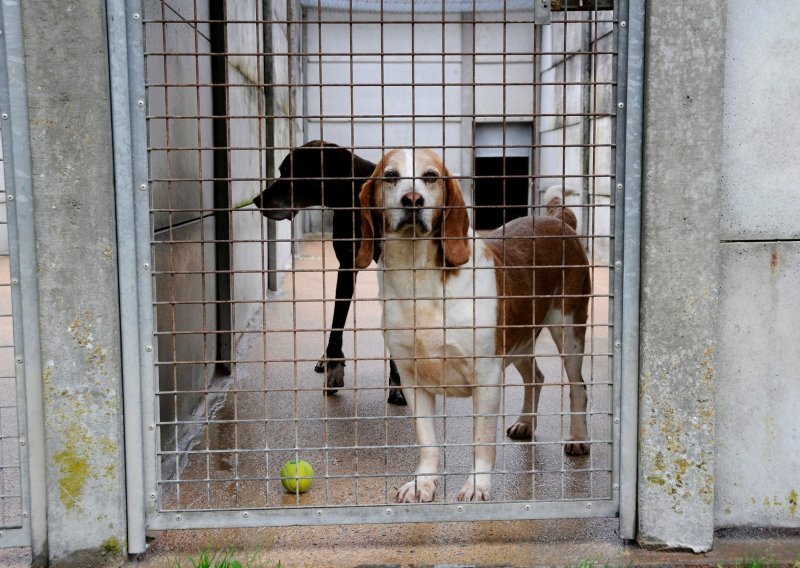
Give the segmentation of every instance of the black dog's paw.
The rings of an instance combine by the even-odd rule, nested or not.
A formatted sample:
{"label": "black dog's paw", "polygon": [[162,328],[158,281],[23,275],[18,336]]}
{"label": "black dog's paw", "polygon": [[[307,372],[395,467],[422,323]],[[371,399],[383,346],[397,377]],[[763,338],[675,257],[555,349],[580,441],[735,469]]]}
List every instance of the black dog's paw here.
{"label": "black dog's paw", "polygon": [[324,373],[325,371],[326,366],[326,362],[325,358],[321,358],[323,359],[319,360],[314,369],[316,373]]}
{"label": "black dog's paw", "polygon": [[387,402],[394,405],[401,406],[406,406],[407,402],[405,397],[401,389],[390,389],[389,392]]}
{"label": "black dog's paw", "polygon": [[336,394],[337,390],[336,389],[342,388],[344,385],[345,366],[343,362],[333,361],[328,361],[325,366],[326,380],[326,389],[325,393],[328,395]]}

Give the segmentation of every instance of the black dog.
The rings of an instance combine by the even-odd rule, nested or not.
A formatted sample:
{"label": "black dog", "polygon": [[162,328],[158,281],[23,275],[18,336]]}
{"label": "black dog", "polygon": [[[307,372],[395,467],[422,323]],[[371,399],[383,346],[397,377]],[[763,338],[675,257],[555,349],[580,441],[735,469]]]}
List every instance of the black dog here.
{"label": "black dog", "polygon": [[[360,188],[375,170],[375,164],[358,156],[346,149],[324,141],[312,141],[291,151],[279,167],[280,177],[252,201],[266,217],[276,220],[292,219],[299,209],[314,206],[321,206],[333,209],[333,246],[339,265],[335,295],[336,299],[328,344],[323,359],[316,365],[315,371],[326,374],[327,395],[344,386],[344,355],[342,349],[342,334],[353,295],[357,273],[354,260],[361,241],[361,216],[358,210]],[[400,387],[399,376],[394,362],[390,360],[390,390],[387,402],[398,405],[405,405],[406,401]],[[380,255],[380,247],[375,247],[375,261]]]}

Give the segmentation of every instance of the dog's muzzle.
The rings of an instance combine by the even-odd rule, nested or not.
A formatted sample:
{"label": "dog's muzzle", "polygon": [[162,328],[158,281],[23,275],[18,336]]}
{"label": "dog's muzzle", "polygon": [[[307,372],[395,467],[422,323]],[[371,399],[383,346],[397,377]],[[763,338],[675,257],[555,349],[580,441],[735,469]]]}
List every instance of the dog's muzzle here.
{"label": "dog's muzzle", "polygon": [[291,220],[295,215],[297,210],[287,207],[286,203],[269,194],[274,191],[274,187],[270,186],[258,196],[253,199],[253,203],[261,212],[267,218],[278,221],[281,220]]}
{"label": "dog's muzzle", "polygon": [[416,226],[420,229],[419,233],[427,233],[429,229],[428,225],[422,215],[425,202],[423,196],[414,191],[406,193],[401,199],[402,213],[400,220],[397,225],[397,229],[403,229],[407,227],[412,227]]}

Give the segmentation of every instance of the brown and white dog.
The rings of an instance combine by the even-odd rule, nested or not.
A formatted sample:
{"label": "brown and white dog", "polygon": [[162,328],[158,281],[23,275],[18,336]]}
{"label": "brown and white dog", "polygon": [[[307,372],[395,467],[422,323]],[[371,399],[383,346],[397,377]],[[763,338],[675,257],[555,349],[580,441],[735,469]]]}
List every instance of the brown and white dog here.
{"label": "brown and white dog", "polygon": [[388,151],[361,190],[362,240],[356,261],[357,269],[370,265],[377,243],[381,248],[379,281],[384,304],[383,321],[387,346],[399,370],[402,387],[413,413],[420,456],[414,479],[398,489],[398,502],[428,502],[434,498],[440,453],[435,436],[435,395],[473,396],[473,470],[460,492],[459,501],[491,499],[491,475],[495,459],[497,418],[499,414],[504,367],[513,363],[525,381],[522,415],[506,432],[511,438],[530,439],[534,432],[542,376],[533,359],[533,345],[544,326],[550,331],[561,354],[570,385],[571,430],[565,450],[568,454],[582,454],[590,451],[585,417],[587,396],[581,372],[591,284],[586,254],[572,227],[562,217],[526,217],[513,220],[482,240],[473,235],[460,187],[436,153],[428,149],[401,150]]}

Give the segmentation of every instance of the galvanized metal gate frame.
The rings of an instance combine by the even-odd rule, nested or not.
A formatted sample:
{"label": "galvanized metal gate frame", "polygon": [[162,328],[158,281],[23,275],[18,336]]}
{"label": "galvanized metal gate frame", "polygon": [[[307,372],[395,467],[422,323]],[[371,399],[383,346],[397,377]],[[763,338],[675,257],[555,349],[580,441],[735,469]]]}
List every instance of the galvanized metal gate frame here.
{"label": "galvanized metal gate frame", "polygon": [[30,145],[22,30],[21,7],[19,0],[5,0],[0,7],[0,120],[3,133],[3,152],[6,182],[15,365],[17,396],[22,503],[22,526],[0,530],[0,547],[30,546],[35,558],[46,552],[47,539],[44,417],[39,332],[37,270],[34,230]]}
{"label": "galvanized metal gate frame", "polygon": [[153,285],[150,273],[151,263],[148,182],[144,51],[141,0],[107,0],[113,119],[123,356],[129,553],[145,551],[145,529],[378,523],[500,519],[508,520],[577,517],[620,517],[620,537],[635,538],[637,455],[639,280],[639,258],[644,20],[644,0],[620,1],[617,9],[619,48],[617,64],[616,115],[616,197],[615,233],[614,250],[614,286],[615,290],[613,380],[615,386],[613,404],[613,435],[616,443],[612,459],[612,498],[607,500],[548,502],[436,504],[290,509],[159,512],[157,507],[155,362],[154,358]]}

